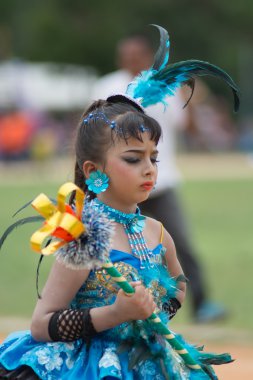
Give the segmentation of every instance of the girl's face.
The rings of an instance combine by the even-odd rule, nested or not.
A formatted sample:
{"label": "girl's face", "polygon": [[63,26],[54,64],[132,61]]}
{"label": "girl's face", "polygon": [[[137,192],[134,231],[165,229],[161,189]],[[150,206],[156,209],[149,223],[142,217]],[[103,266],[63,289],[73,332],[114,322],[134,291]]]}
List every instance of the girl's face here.
{"label": "girl's face", "polygon": [[134,212],[137,204],[147,199],[151,191],[155,184],[157,176],[157,158],[158,152],[154,141],[150,140],[149,134],[146,132],[142,134],[143,142],[133,138],[129,138],[126,144],[124,139],[117,140],[113,146],[107,151],[106,158],[106,163],[103,171],[109,176],[109,186],[105,192],[98,195],[98,198],[110,206],[125,212]]}

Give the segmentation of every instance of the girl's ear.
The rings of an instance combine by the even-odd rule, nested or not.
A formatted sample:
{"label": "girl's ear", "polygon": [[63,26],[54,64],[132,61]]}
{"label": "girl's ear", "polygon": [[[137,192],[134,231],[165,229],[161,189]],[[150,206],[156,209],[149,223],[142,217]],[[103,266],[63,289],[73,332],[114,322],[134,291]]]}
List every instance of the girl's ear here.
{"label": "girl's ear", "polygon": [[85,178],[89,178],[90,177],[90,173],[96,171],[98,169],[96,164],[94,162],[90,161],[85,161],[83,165],[83,171]]}

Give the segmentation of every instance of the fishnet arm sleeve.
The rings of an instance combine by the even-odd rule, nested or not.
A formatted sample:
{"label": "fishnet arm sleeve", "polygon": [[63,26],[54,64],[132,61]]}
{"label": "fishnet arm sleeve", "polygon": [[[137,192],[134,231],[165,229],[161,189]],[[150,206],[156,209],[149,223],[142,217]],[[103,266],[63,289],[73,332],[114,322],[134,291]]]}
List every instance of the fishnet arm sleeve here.
{"label": "fishnet arm sleeve", "polygon": [[66,309],[55,312],[50,319],[48,327],[48,331],[50,338],[54,341],[70,342],[81,338],[85,340],[88,344],[97,333],[93,325],[90,314],[90,309],[81,310],[71,309]]}

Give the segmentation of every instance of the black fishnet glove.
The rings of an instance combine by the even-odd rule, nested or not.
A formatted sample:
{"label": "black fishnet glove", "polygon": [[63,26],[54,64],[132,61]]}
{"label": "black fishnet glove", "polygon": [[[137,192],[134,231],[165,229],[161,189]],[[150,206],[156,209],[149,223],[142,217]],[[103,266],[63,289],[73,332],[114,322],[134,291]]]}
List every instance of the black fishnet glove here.
{"label": "black fishnet glove", "polygon": [[48,331],[50,338],[54,341],[70,342],[81,338],[88,343],[97,333],[93,325],[90,314],[90,309],[79,310],[73,309],[67,309],[55,312],[52,316],[49,322]]}

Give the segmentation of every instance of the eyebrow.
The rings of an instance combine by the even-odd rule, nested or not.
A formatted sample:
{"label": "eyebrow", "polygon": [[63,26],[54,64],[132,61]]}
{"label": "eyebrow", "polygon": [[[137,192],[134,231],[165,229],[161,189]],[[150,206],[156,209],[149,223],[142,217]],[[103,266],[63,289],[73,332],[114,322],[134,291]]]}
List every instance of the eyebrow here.
{"label": "eyebrow", "polygon": [[[140,154],[145,153],[145,150],[143,149],[132,149],[128,150],[121,153],[138,153]],[[153,154],[158,154],[158,150],[154,150],[150,153]]]}

